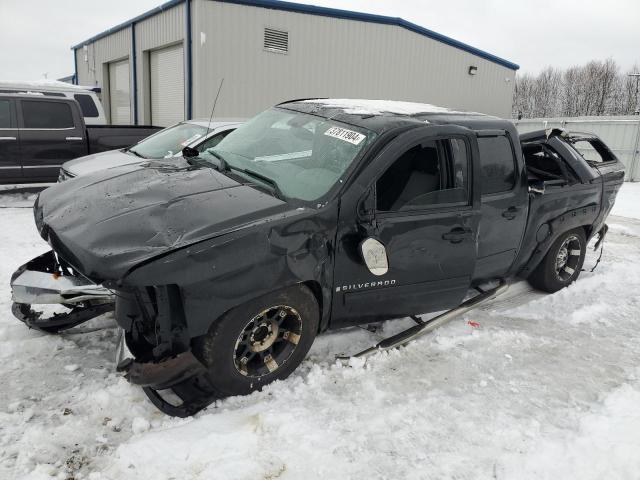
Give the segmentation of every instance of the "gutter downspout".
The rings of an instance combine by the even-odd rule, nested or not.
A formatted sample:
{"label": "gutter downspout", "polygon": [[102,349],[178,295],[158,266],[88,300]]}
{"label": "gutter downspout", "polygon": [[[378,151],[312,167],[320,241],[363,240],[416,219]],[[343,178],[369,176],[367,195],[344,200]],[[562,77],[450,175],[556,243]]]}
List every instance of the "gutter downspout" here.
{"label": "gutter downspout", "polygon": [[132,60],[132,72],[133,94],[133,105],[134,121],[134,125],[138,125],[138,99],[137,76],[137,59],[136,44],[135,27],[136,23],[134,21],[131,25],[131,48],[132,52],[131,56]]}
{"label": "gutter downspout", "polygon": [[73,48],[74,62],[74,75],[73,82],[71,82],[75,85],[79,85],[78,73],[77,60],[77,49]]}
{"label": "gutter downspout", "polygon": [[186,120],[192,119],[192,37],[191,14],[191,0],[185,0],[185,39],[186,63],[185,67],[186,85]]}

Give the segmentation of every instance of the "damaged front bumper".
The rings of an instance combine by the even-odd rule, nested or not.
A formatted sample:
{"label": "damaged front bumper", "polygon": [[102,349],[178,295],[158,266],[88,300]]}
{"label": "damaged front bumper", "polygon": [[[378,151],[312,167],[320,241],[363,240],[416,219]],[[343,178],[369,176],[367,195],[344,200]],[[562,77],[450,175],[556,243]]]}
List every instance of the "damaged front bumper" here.
{"label": "damaged front bumper", "polygon": [[[13,302],[12,311],[15,316],[30,327],[50,333],[55,333],[78,325],[114,309],[114,294],[109,290],[93,283],[62,262],[52,250],[35,258],[18,268],[11,277],[12,298]],[[54,313],[48,316],[31,308],[32,305],[61,305],[70,310],[64,313]]]}

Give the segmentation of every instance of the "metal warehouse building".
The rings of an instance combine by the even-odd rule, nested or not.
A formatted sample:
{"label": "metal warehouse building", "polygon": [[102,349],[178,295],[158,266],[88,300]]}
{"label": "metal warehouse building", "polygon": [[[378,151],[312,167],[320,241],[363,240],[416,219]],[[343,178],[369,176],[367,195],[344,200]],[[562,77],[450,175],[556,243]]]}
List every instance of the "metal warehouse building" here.
{"label": "metal warehouse building", "polygon": [[249,117],[274,104],[288,99],[314,97],[367,98],[416,101],[508,117],[511,112],[514,78],[518,65],[401,19],[272,0],[172,0],[138,17],[110,29],[74,46],[76,83],[100,87],[107,116],[113,124],[133,123],[165,126],[187,118],[208,117],[220,82],[224,77],[224,84],[216,109],[216,117]]}

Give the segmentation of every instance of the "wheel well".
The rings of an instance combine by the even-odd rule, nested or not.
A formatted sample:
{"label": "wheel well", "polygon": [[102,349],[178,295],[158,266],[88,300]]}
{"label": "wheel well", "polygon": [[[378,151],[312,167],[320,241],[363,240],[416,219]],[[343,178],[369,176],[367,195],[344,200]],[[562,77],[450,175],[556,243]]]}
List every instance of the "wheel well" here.
{"label": "wheel well", "polygon": [[323,317],[323,301],[322,290],[319,282],[311,280],[313,281],[308,281],[301,283],[308,288],[312,292],[316,299],[318,303],[319,309],[319,318],[322,319]]}

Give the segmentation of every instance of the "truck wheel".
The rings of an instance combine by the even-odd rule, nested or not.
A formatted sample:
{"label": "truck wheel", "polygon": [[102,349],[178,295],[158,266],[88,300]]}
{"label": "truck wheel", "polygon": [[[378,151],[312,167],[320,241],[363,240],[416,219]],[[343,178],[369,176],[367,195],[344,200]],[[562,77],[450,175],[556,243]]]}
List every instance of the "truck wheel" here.
{"label": "truck wheel", "polygon": [[541,290],[551,293],[555,292],[567,286],[577,279],[582,268],[585,259],[586,245],[586,237],[583,229],[579,228],[562,234],[552,245],[546,255],[528,279],[531,285]]}
{"label": "truck wheel", "polygon": [[229,311],[213,324],[207,334],[194,340],[192,346],[193,353],[208,369],[207,378],[219,399],[227,396],[248,394],[277,379],[284,379],[293,372],[305,357],[315,338],[319,323],[319,308],[316,298],[310,290],[303,286],[296,286],[252,300]]}

